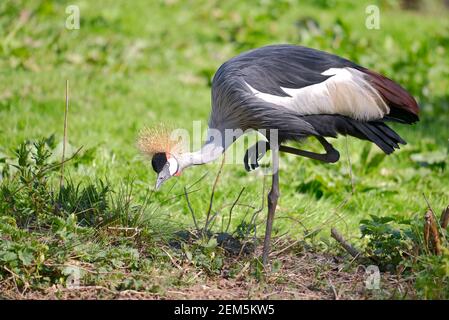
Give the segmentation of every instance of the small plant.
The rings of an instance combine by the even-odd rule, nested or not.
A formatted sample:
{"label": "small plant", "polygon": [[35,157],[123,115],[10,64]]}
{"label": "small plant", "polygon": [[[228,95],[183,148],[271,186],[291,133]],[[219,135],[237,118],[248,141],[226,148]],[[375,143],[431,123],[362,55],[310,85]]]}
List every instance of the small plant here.
{"label": "small plant", "polygon": [[53,194],[48,181],[51,172],[55,170],[58,166],[47,162],[51,155],[50,149],[54,146],[54,137],[32,142],[28,141],[23,143],[16,149],[15,154],[16,158],[8,163],[8,169],[3,170],[8,172],[8,179],[4,179],[1,185],[0,206],[0,210],[5,213],[14,216],[18,225],[22,227],[26,227],[35,224],[39,225],[46,215],[53,212]]}
{"label": "small plant", "polygon": [[424,255],[419,257],[416,263],[412,266],[413,270],[416,274],[415,285],[418,294],[420,298],[429,299],[449,299],[449,249],[444,248],[441,255]]}
{"label": "small plant", "polygon": [[111,188],[100,179],[96,184],[90,184],[85,187],[80,183],[75,186],[72,181],[68,181],[68,183],[61,187],[56,203],[58,206],[59,210],[65,213],[76,213],[80,225],[87,226],[95,226],[101,223],[104,217],[108,215],[108,199]]}
{"label": "small plant", "polygon": [[[84,284],[95,284],[104,280],[105,276],[94,275],[98,272],[111,273],[115,270],[123,270],[122,275],[109,278],[111,285],[118,289],[141,288],[141,280],[130,277],[128,273],[136,272],[143,265],[150,265],[149,261],[142,257],[141,252],[151,252],[152,256],[159,254],[150,241],[156,233],[160,234],[167,230],[167,223],[160,225],[147,209],[151,199],[146,198],[143,204],[133,202],[132,188],[125,186],[116,193],[107,181],[95,179],[88,183],[82,182],[75,183],[70,179],[66,179],[64,185],[59,183],[59,163],[51,161],[54,148],[54,137],[21,143],[13,157],[5,159],[0,187],[0,280],[10,280],[19,289],[40,288],[56,284],[65,286],[73,270],[78,270],[80,265],[94,266],[92,272],[81,272],[80,277]],[[66,163],[78,154],[76,152]],[[142,248],[144,242],[146,247]]]}
{"label": "small plant", "polygon": [[[446,210],[443,211],[441,220],[442,224],[438,227],[434,219],[434,212],[429,208],[424,218],[417,216],[410,220],[393,217],[381,217],[371,216],[371,219],[361,220],[361,226],[362,238],[368,238],[365,254],[373,261],[378,264],[381,269],[390,271],[401,270],[406,278],[414,280],[418,297],[428,299],[449,299],[449,257],[447,224]],[[428,226],[430,216],[435,226],[432,235]],[[437,248],[432,237],[437,238],[438,244]]]}
{"label": "small plant", "polygon": [[362,238],[368,238],[368,242],[366,248],[366,253],[370,258],[378,263],[383,269],[394,270],[403,260],[413,248],[414,235],[410,227],[410,221],[393,217],[381,217],[371,216],[371,219],[362,220],[360,228],[362,234]]}
{"label": "small plant", "polygon": [[182,250],[187,260],[191,261],[195,266],[201,268],[210,274],[219,274],[223,265],[223,250],[217,244],[217,240],[214,238],[201,237],[191,244],[184,243],[182,246]]}

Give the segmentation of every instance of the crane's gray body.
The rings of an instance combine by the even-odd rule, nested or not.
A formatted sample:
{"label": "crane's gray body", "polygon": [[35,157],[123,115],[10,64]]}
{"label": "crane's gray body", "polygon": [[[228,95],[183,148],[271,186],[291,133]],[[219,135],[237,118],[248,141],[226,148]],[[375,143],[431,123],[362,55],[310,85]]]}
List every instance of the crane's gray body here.
{"label": "crane's gray body", "polygon": [[[392,153],[399,143],[406,143],[383,122],[387,120],[409,123],[417,121],[417,115],[411,111],[408,93],[392,81],[377,74],[369,75],[367,70],[350,61],[328,53],[300,46],[284,45],[274,45],[253,50],[235,57],[226,62],[217,70],[212,83],[212,110],[209,121],[209,127],[221,130],[226,129],[278,129],[279,140],[300,140],[309,136],[335,137],[339,134],[348,135],[374,142],[386,153]],[[322,83],[331,77],[322,73],[332,68],[351,68],[359,70],[376,84],[375,81],[382,82],[376,88],[391,111],[384,116],[367,121],[362,121],[353,117],[336,113],[330,114],[321,113],[305,115],[298,111],[287,108],[280,104],[264,100],[254,94],[255,90],[263,94],[281,98],[289,96],[285,88],[300,89]]]}

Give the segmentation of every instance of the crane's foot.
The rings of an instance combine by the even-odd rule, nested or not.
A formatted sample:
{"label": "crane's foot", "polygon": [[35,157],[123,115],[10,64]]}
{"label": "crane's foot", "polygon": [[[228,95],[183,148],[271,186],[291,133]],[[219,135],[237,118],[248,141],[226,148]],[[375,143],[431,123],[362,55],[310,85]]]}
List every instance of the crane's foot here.
{"label": "crane's foot", "polygon": [[259,162],[269,149],[269,144],[265,141],[258,141],[258,142],[249,148],[247,150],[244,157],[244,162],[245,170],[249,172],[250,171],[257,169],[259,166]]}

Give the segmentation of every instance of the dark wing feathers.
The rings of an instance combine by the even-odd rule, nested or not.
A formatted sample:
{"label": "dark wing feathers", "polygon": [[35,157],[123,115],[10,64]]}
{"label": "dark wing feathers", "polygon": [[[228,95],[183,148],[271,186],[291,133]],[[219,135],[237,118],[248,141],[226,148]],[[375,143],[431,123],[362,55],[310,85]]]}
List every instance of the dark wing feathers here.
{"label": "dark wing feathers", "polygon": [[244,80],[253,88],[261,92],[288,98],[290,95],[283,91],[281,87],[288,88],[301,88],[328,80],[329,76],[325,76],[318,73],[315,73],[305,69],[295,68],[296,72],[297,73],[291,74],[286,73],[284,69],[273,66],[268,69],[259,65],[246,68],[242,70]]}
{"label": "dark wing feathers", "polygon": [[381,122],[377,122],[376,127],[380,130],[387,136],[401,144],[406,144],[406,141],[405,141],[394,131],[385,124],[386,123]]}
{"label": "dark wing feathers", "polygon": [[253,50],[240,55],[226,62],[241,70],[240,74],[249,85],[261,92],[281,96],[290,96],[280,88],[301,88],[322,82],[330,77],[320,74],[330,68],[354,67],[357,65],[350,61],[334,55],[321,51],[300,46],[284,45],[274,45]]}
{"label": "dark wing feathers", "polygon": [[387,137],[383,137],[378,134],[374,131],[375,126],[365,123],[357,123],[356,126],[358,130],[359,130],[365,135],[366,139],[374,143],[383,151],[387,154],[394,152],[394,146],[392,146]]}
{"label": "dark wing feathers", "polygon": [[327,137],[335,137],[339,134],[353,136],[360,139],[370,141],[374,143],[387,154],[393,153],[394,149],[399,148],[399,144],[406,144],[406,142],[390,128],[384,123],[380,121],[362,122],[345,116],[337,115],[310,115],[306,116],[300,116],[301,119],[311,124],[315,129],[319,135]]}
{"label": "dark wing feathers", "polygon": [[395,141],[389,136],[385,134],[378,128],[376,123],[370,123],[368,126],[364,125],[374,134],[383,142],[392,148],[391,152],[392,151],[393,152],[395,148],[399,148],[398,143]]}

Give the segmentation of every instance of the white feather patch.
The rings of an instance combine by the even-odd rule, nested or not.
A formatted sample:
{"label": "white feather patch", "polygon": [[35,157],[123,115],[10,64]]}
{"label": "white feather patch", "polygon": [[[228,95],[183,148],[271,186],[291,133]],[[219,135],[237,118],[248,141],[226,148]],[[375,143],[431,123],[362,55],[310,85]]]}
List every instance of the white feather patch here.
{"label": "white feather patch", "polygon": [[369,83],[365,78],[363,73],[353,68],[330,68],[321,74],[331,77],[320,83],[297,89],[286,88],[280,87],[291,97],[285,97],[264,93],[257,90],[246,83],[255,96],[266,101],[289,109],[297,112],[302,115],[325,114],[338,114],[347,116],[354,119],[366,121],[380,119],[390,111],[388,107],[379,94]]}
{"label": "white feather patch", "polygon": [[172,176],[177,173],[179,166],[177,160],[173,157],[171,157],[167,159],[167,161],[169,164],[169,172],[171,176]]}

